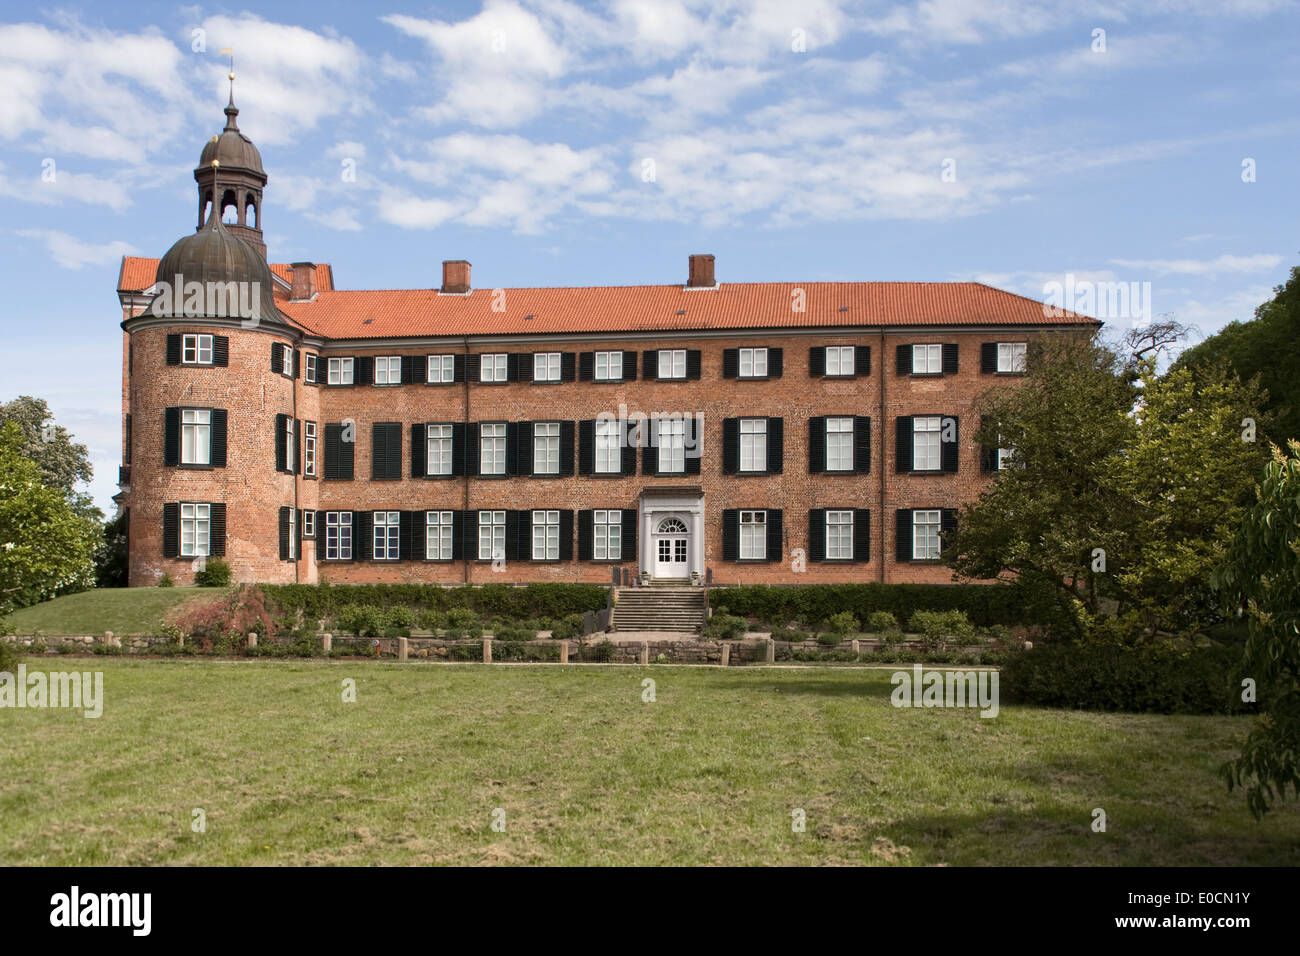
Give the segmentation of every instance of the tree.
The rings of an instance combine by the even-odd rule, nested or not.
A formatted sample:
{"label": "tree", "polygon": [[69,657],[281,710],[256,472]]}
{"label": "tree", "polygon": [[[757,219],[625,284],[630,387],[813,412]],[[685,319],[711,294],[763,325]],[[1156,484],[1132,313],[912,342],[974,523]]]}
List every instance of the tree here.
{"label": "tree", "polygon": [[94,504],[90,496],[78,490],[77,486],[90,481],[93,471],[86,446],[72,441],[67,429],[54,423],[47,404],[43,399],[21,396],[0,406],[0,427],[7,422],[18,423],[22,436],[22,454],[37,464],[42,474],[44,486],[60,491],[79,514],[98,520],[103,520],[103,514]]}
{"label": "tree", "polygon": [[103,526],[103,539],[95,549],[96,586],[102,588],[113,588],[126,587],[128,580],[128,531],[127,512],[123,511]]}
{"label": "tree", "polygon": [[1229,610],[1244,609],[1250,627],[1241,674],[1254,680],[1262,712],[1245,743],[1241,755],[1221,768],[1230,790],[1236,785],[1245,788],[1249,808],[1256,818],[1262,817],[1275,799],[1286,799],[1289,786],[1293,796],[1300,796],[1300,442],[1289,441],[1289,456],[1275,446],[1256,491],[1256,501],[1242,522],[1223,566],[1211,577]]}
{"label": "tree", "polygon": [[0,426],[0,617],[12,609],[43,600],[65,590],[89,587],[94,581],[93,550],[100,536],[97,522],[76,513],[61,490],[44,486],[41,471],[37,464],[23,455],[24,437],[20,425],[12,421]]}
{"label": "tree", "polygon": [[1268,394],[1265,409],[1271,420],[1262,430],[1264,439],[1283,447],[1289,439],[1300,438],[1300,267],[1293,267],[1288,282],[1275,288],[1275,298],[1258,306],[1253,321],[1231,323],[1198,345],[1183,352],[1174,366],[1191,369],[1195,375],[1216,359],[1226,359],[1244,382],[1258,376],[1259,383]]}

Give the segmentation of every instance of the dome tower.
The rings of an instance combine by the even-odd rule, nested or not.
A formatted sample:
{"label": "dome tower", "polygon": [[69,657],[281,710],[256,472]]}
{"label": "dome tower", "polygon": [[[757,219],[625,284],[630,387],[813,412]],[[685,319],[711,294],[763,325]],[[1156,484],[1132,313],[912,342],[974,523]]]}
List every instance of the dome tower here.
{"label": "dome tower", "polygon": [[225,127],[220,134],[212,137],[202,150],[199,164],[193,172],[198,188],[198,230],[202,230],[211,217],[222,220],[230,216],[232,220],[224,223],[226,229],[252,246],[265,262],[267,252],[262,231],[262,197],[267,178],[258,149],[238,128],[236,120],[239,112],[233,101],[233,72],[230,101],[224,111],[227,118]]}

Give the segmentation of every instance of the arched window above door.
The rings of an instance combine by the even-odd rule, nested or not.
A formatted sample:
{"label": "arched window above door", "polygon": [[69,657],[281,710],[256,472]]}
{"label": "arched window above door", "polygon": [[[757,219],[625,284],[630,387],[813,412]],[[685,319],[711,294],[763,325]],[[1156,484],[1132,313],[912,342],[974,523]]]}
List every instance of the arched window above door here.
{"label": "arched window above door", "polygon": [[670,517],[661,522],[658,528],[658,533],[663,534],[687,534],[687,529],[686,524],[679,519],[674,517]]}

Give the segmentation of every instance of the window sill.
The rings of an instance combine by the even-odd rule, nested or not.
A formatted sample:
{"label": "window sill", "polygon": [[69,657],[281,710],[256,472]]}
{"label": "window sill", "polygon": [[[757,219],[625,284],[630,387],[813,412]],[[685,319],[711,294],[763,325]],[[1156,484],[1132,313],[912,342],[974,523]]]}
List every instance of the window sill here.
{"label": "window sill", "polygon": [[426,474],[420,477],[426,480],[448,480],[459,477],[464,477],[449,473],[440,473],[436,474]]}
{"label": "window sill", "polygon": [[217,466],[209,464],[186,463],[182,463],[174,467],[176,467],[187,470],[203,471],[214,470]]}
{"label": "window sill", "polygon": [[945,374],[942,372],[910,372],[908,377],[915,378],[942,378]]}

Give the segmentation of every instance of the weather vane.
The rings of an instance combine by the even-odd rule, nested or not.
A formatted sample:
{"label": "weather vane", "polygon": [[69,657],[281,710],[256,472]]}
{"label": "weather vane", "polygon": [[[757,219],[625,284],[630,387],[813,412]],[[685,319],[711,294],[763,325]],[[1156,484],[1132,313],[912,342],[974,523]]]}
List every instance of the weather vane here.
{"label": "weather vane", "polygon": [[235,77],[233,65],[233,46],[219,50],[222,55],[228,55],[230,58],[230,66],[228,76],[230,83],[230,98],[233,103],[233,85]]}

